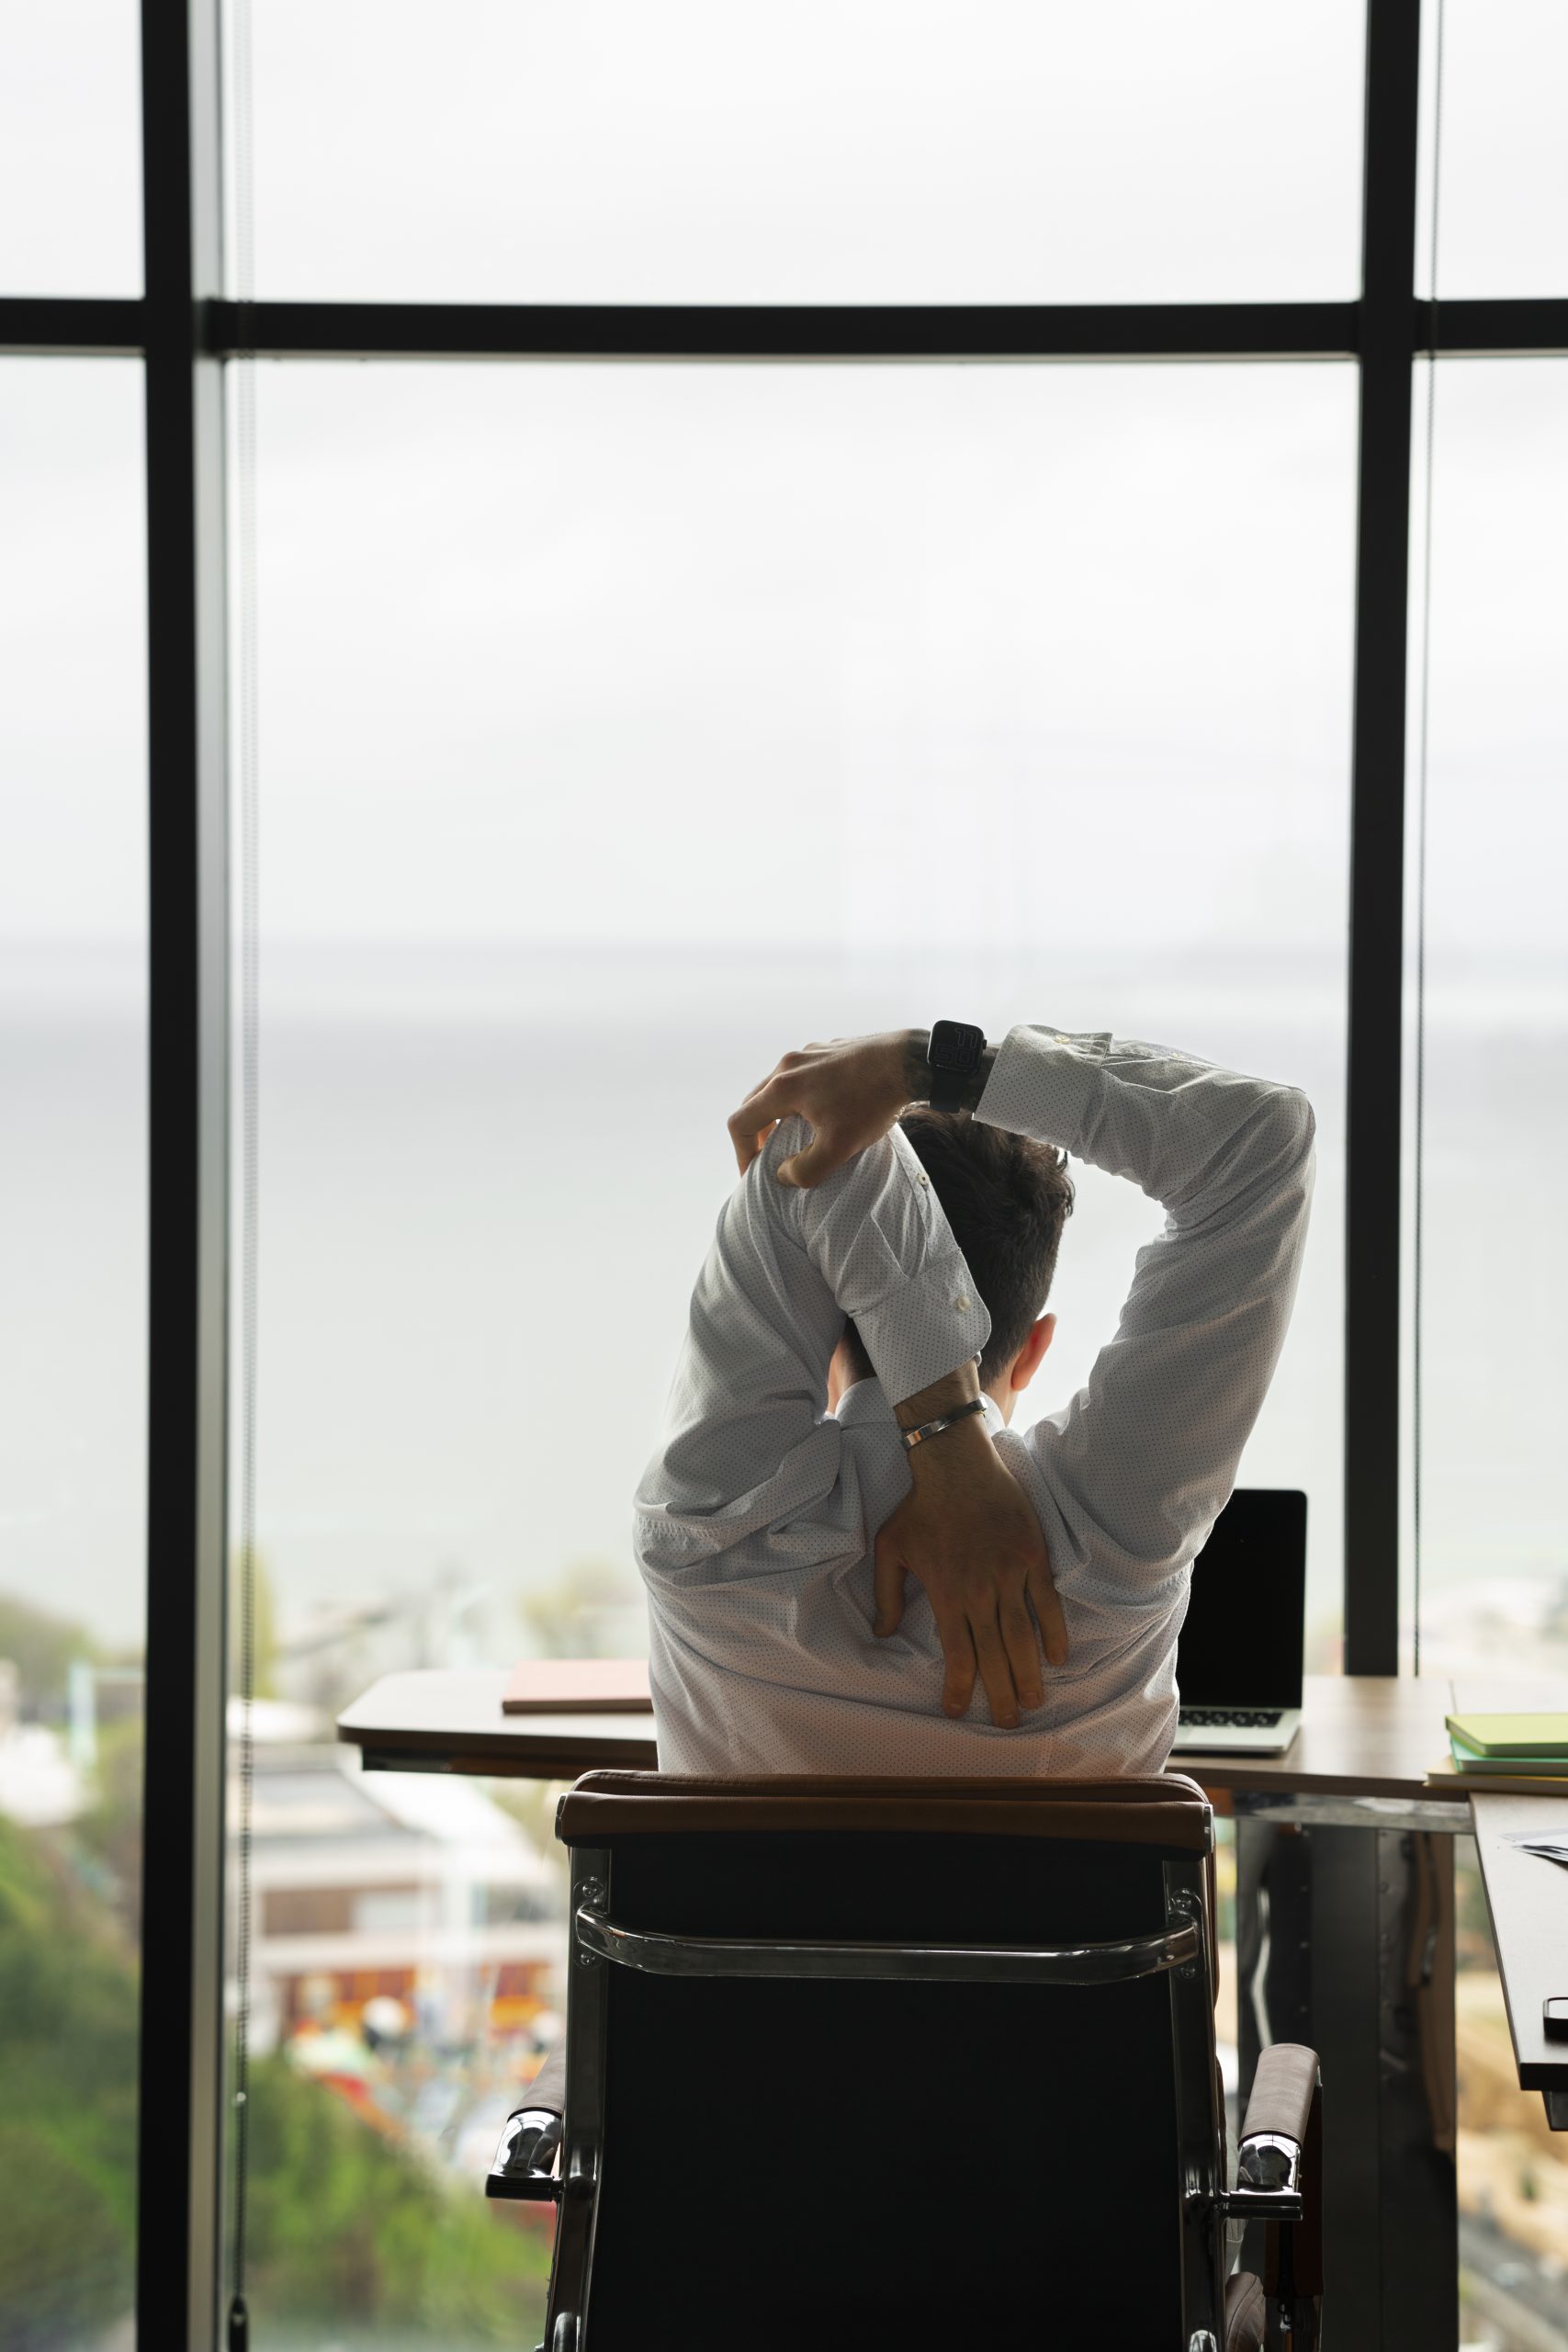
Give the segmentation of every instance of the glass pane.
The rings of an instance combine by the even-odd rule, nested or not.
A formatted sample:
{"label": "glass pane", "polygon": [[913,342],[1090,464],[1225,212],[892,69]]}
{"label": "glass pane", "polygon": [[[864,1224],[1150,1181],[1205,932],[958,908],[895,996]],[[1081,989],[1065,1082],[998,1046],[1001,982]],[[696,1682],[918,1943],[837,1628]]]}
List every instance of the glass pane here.
{"label": "glass pane", "polygon": [[28,7],[14,0],[0,14],[0,295],[135,296],[142,288],[139,14],[136,0],[49,0],[49,6]]}
{"label": "glass pane", "polygon": [[[1568,99],[1568,12],[1558,0],[1444,0],[1438,292],[1448,297],[1558,297],[1568,291],[1568,143],[1562,128]],[[1418,281],[1425,291],[1430,281],[1424,270]]]}
{"label": "glass pane", "polygon": [[[310,2324],[344,2341],[366,2299],[391,2298],[445,2346],[537,2306],[539,2245],[476,2222],[485,2139],[558,2015],[558,1907],[546,1792],[357,1772],[332,1738],[332,1714],[383,1669],[643,1646],[628,1502],[658,1429],[692,1283],[732,1172],[725,1114],[789,1043],[960,1011],[998,1035],[1019,1018],[1161,1037],[1304,1084],[1322,1114],[1316,1221],[1291,1344],[1242,1476],[1311,1492],[1313,1663],[1333,1664],[1338,1627],[1343,1055],[1355,385],[1349,369],[321,368],[257,371],[262,922],[259,1453],[263,1739],[256,1798],[262,2089],[280,2120],[257,2133],[257,2341]],[[1065,1402],[1108,1334],[1157,1211],[1130,1186],[1086,1173],[1055,1295],[1062,1329],[1035,1409]],[[367,2222],[362,2238],[305,2256],[286,2222],[337,2182]]]}
{"label": "glass pane", "polygon": [[141,368],[132,363],[0,360],[0,1063],[6,1070],[5,1215],[0,1227],[0,2341],[46,2348],[130,2345],[133,2298],[143,1628],[146,1287],[145,664]]}
{"label": "glass pane", "polygon": [[549,301],[1038,301],[1353,297],[1359,272],[1363,10],[1360,0],[1321,0],[1310,12],[1215,0],[1199,11],[1134,0],[1092,8],[1050,0],[807,0],[782,14],[705,0],[553,6],[541,0],[458,0],[435,14],[424,0],[254,0],[256,288],[271,296]]}
{"label": "glass pane", "polygon": [[1568,363],[1547,360],[1443,364],[1436,385],[1427,830],[1425,1132],[1419,1167],[1423,1218],[1421,1665],[1425,1673],[1568,1675],[1568,1502],[1561,1470],[1560,1333],[1568,1311],[1568,1248],[1561,1208],[1566,1121],[1558,1074],[1568,1042],[1568,933],[1562,915],[1568,872],[1568,694],[1561,651],[1568,633],[1568,593],[1560,556],[1568,525],[1568,461],[1563,442]]}

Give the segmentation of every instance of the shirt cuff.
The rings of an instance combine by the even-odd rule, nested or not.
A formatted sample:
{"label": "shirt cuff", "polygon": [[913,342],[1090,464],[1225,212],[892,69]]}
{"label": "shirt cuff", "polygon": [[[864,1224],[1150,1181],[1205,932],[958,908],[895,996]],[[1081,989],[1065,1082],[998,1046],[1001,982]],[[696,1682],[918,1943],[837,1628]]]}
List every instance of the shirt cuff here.
{"label": "shirt cuff", "polygon": [[1080,1155],[1080,1142],[1089,1107],[1111,1039],[1109,1033],[1071,1035],[1036,1025],[1021,1023],[1010,1031],[999,1050],[974,1115],[977,1120]]}
{"label": "shirt cuff", "polygon": [[990,1335],[990,1317],[974,1286],[962,1254],[954,1250],[920,1272],[871,1309],[856,1313],[855,1325],[889,1404],[897,1405],[981,1354]]}

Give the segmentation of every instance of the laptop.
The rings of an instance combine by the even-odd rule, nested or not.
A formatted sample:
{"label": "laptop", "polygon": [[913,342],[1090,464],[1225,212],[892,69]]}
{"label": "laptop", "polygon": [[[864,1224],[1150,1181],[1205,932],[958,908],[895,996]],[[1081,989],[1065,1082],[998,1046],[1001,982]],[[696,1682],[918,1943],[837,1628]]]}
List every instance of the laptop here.
{"label": "laptop", "polygon": [[1179,1636],[1177,1668],[1180,1716],[1172,1752],[1283,1754],[1299,1731],[1303,1692],[1307,1498],[1297,1490],[1237,1489],[1223,1510],[1193,1566],[1190,1607]]}

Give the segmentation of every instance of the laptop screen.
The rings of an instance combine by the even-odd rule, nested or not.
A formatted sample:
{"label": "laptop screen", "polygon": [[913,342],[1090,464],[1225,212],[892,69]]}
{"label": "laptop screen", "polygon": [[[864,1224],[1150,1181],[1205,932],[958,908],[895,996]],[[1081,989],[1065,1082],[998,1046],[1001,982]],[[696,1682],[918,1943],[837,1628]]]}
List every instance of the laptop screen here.
{"label": "laptop screen", "polygon": [[1178,1684],[1182,1705],[1294,1708],[1302,1704],[1307,1498],[1297,1490],[1237,1489],[1227,1502],[1193,1566],[1190,1608],[1179,1641]]}

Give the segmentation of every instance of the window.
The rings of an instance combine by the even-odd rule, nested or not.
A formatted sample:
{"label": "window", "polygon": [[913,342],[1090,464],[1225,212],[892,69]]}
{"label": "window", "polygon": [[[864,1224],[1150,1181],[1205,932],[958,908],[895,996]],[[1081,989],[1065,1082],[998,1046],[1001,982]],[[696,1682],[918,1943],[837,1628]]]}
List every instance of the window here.
{"label": "window", "polygon": [[771,19],[717,0],[607,0],[565,9],[529,0],[460,0],[437,20],[412,1],[255,0],[254,40],[256,290],[276,297],[566,302],[986,302],[1351,298],[1358,273],[1363,24],[1360,0],[1318,0],[1310,11],[1213,0],[1198,12],[1133,0],[1088,10],[1061,0],[811,0]]}
{"label": "window", "polygon": [[[1568,85],[1568,17],[1557,0],[1444,0],[1438,294],[1449,297],[1560,297],[1568,279],[1568,147],[1562,135],[1562,104]],[[1424,266],[1416,280],[1425,292],[1431,281]]]}
{"label": "window", "polygon": [[146,1319],[145,648],[140,368],[128,361],[0,359],[0,1059],[6,1070],[5,1216],[0,1227],[0,2073],[7,2086],[0,2130],[0,2337],[40,2346],[101,2342],[128,2319],[134,2295],[145,1509]]}
{"label": "window", "polygon": [[[1568,1026],[1568,968],[1560,901],[1568,847],[1562,787],[1568,729],[1560,653],[1568,611],[1557,555],[1568,520],[1568,483],[1561,432],[1568,363],[1439,361],[1432,401],[1431,581],[1424,876],[1421,1126],[1409,1138],[1420,1244],[1419,1323],[1412,1331],[1418,1518],[1409,1602],[1420,1670],[1472,1705],[1518,1677],[1520,1703],[1556,1703],[1568,1666],[1568,1532],[1554,1407],[1568,1275],[1560,1204],[1562,1136],[1556,1083]],[[1458,2179],[1462,2254],[1482,2319],[1520,2325],[1557,2308],[1564,2248],[1562,2163],[1536,2097],[1519,2092],[1474,1847],[1457,1840]]]}
{"label": "window", "polygon": [[1562,442],[1568,362],[1440,362],[1435,401],[1426,902],[1425,1114],[1418,1168],[1422,1216],[1420,1645],[1423,1672],[1568,1674],[1568,1517],[1560,1469],[1558,1335],[1568,1308],[1568,1256],[1560,1212],[1564,1137],[1557,1071],[1568,1030],[1568,960],[1562,906],[1568,852],[1568,701],[1560,662],[1568,615],[1559,552],[1568,523],[1568,470]]}
{"label": "window", "polygon": [[[65,2346],[184,2325],[187,2217],[221,2201],[172,2129],[167,2176],[141,2209],[168,2257],[132,2278],[148,1492],[162,1643],[196,1582],[180,1513],[184,1400],[220,1395],[217,1251],[186,1356],[150,1400],[147,1225],[164,1248],[192,1166],[183,1125],[215,1109],[222,1072],[186,1058],[192,989],[146,919],[146,680],[152,674],[159,905],[212,915],[210,671],[192,687],[187,608],[217,612],[222,530],[197,534],[181,513],[187,355],[179,304],[138,301],[140,164],[167,284],[192,254],[254,232],[262,328],[270,300],[339,303],[333,349],[404,348],[353,304],[823,304],[848,349],[886,305],[1218,306],[1131,319],[1144,365],[668,364],[660,318],[609,366],[258,364],[254,619],[261,723],[261,1308],[250,2303],[265,2351],[464,2352],[538,2318],[547,2247],[479,2206],[494,2123],[560,2026],[561,1894],[548,1791],[364,1774],[331,1737],[333,1707],[389,1666],[637,1647],[626,1502],[657,1426],[689,1286],[730,1168],[722,1119],[759,1053],[830,1027],[970,1012],[994,1035],[1014,1018],[1163,1032],[1299,1082],[1320,1110],[1320,1174],[1292,1342],[1242,1476],[1313,1498],[1309,1663],[1332,1665],[1339,1627],[1344,1224],[1365,1243],[1402,1176],[1392,1127],[1359,1145],[1347,1204],[1341,1100],[1348,1030],[1393,1004],[1361,953],[1391,910],[1347,901],[1352,750],[1362,846],[1396,772],[1369,709],[1396,707],[1390,647],[1351,608],[1362,130],[1374,164],[1398,152],[1415,12],[1392,11],[1365,112],[1358,0],[1264,8],[811,1],[778,23],[690,0],[254,0],[139,13],[158,138],[140,158],[138,13],[126,0],[66,0],[0,31],[0,1035],[17,1071],[0,1344],[0,2329]],[[1440,360],[1423,903],[1421,1662],[1561,1662],[1565,1567],[1548,1399],[1562,1315],[1550,1080],[1564,994],[1557,921],[1563,362]],[[1561,13],[1550,0],[1446,0],[1438,344],[1471,297],[1562,296]],[[1153,1212],[1125,1187],[1090,1178],[1064,1249],[1057,1347],[1035,1411],[1070,1391],[1122,1296]],[[165,1917],[148,1921],[148,2079],[195,2066],[211,1969]],[[206,1861],[218,1741],[175,1759],[173,1813],[148,1808],[176,1912],[196,1822]],[[1518,2250],[1553,2260],[1533,2154],[1471,2253],[1499,2296]],[[1392,1626],[1392,1497],[1352,1476],[1359,1553]],[[254,94],[254,140],[218,132],[206,64]],[[141,401],[149,401],[161,591],[147,608]],[[1495,1980],[1473,1932],[1468,2016],[1496,2055]],[[62,2072],[84,2007],[97,2020],[92,2080]],[[1398,172],[1366,175],[1371,231],[1399,210]],[[223,218],[204,165],[254,153]],[[1501,1200],[1474,1150],[1479,1113],[1510,1186]],[[407,333],[471,350],[444,307]],[[960,839],[1005,829],[1007,859],[955,854]],[[1512,311],[1496,332],[1519,351],[1550,331]],[[1365,308],[1395,317],[1403,264]],[[319,2227],[322,2213],[377,2217],[368,2233]]]}
{"label": "window", "polygon": [[[1311,1487],[1319,1652],[1332,1657],[1338,1606],[1338,1299],[1353,381],[1338,369],[428,368],[265,370],[259,384],[264,1233],[258,1541],[284,1616],[380,1611],[384,1653],[457,1659],[534,1645],[518,1598],[602,1574],[626,1611],[604,1634],[641,1648],[627,1502],[656,1435],[691,1285],[733,1168],[723,1119],[762,1067],[792,1043],[964,1011],[998,1037],[1015,1019],[1160,1034],[1308,1086],[1325,1121],[1319,1222],[1292,1349],[1246,1475]],[[1059,1341],[1036,1410],[1070,1396],[1110,1330],[1155,1210],[1133,1188],[1089,1172],[1062,1253]]]}
{"label": "window", "polygon": [[134,0],[51,0],[46,8],[8,7],[0,25],[0,294],[103,296],[135,295],[142,284],[138,43],[139,13]]}
{"label": "window", "polygon": [[[256,377],[262,1042],[257,1542],[276,1636],[268,1685],[288,1702],[342,1706],[381,1668],[644,1645],[628,1501],[656,1437],[692,1283],[734,1169],[723,1121],[744,1087],[788,1044],[961,1010],[998,1035],[1019,1018],[1165,1035],[1307,1085],[1325,1114],[1319,1221],[1291,1357],[1248,1456],[1248,1476],[1311,1489],[1317,1656],[1335,1663],[1338,1604],[1339,1288],[1354,388],[1348,369],[344,367],[263,368]],[[558,2027],[561,1929],[508,1891],[547,1870],[548,1810],[531,1795],[532,1868],[491,1868],[469,1948],[425,1940],[428,2002],[384,1975],[396,1960],[380,1895],[357,1898],[326,2012],[288,1996],[278,2045],[297,2069],[391,1991],[411,2011],[400,2057],[428,2086],[407,2122],[457,2199],[447,2109],[482,2110]],[[1062,1255],[1059,1351],[1035,1410],[1066,1400],[1110,1330],[1156,1210],[1130,1187],[1089,1173]],[[350,2315],[323,2283],[311,2312],[338,2328]],[[448,2045],[458,1981],[468,2022]]]}
{"label": "window", "polygon": [[[255,2342],[274,2352],[299,2352],[321,2343],[455,2352],[540,2332],[550,2236],[529,2217],[494,2217],[481,2198],[482,2177],[502,2126],[557,2023],[555,1980],[563,1942],[561,1888],[536,1792],[490,1791],[465,1780],[361,1771],[319,1706],[274,1696],[256,1702],[250,1861],[255,1899],[251,1981],[248,2297]],[[299,1688],[303,1661],[290,1647],[295,1609],[261,1652],[264,1679]],[[343,1672],[342,1655],[322,1645],[319,1670]]]}

